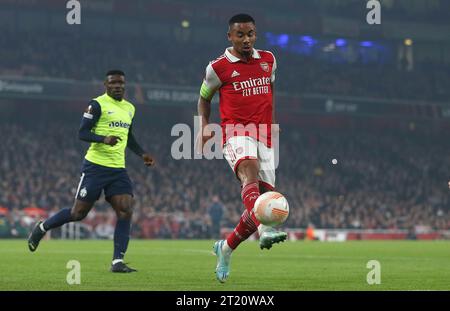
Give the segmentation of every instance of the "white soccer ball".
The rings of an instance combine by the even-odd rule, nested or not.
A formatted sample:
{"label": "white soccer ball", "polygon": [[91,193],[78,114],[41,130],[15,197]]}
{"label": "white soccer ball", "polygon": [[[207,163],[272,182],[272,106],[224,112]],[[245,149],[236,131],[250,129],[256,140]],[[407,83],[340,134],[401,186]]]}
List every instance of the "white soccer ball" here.
{"label": "white soccer ball", "polygon": [[289,214],[289,205],[285,197],[281,193],[273,191],[269,191],[259,196],[256,201],[253,210],[256,217],[261,223],[265,225],[274,227],[280,225],[285,222]]}

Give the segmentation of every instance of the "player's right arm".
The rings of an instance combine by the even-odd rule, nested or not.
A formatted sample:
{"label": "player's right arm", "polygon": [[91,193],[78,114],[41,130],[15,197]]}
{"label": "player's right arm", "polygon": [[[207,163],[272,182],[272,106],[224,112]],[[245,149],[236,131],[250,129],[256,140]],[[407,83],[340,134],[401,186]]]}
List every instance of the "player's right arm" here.
{"label": "player's right arm", "polygon": [[198,110],[198,114],[201,119],[201,130],[197,139],[201,143],[201,147],[212,137],[210,134],[206,134],[203,130],[209,123],[209,119],[211,111],[211,101],[215,93],[220,87],[222,83],[213,68],[211,62],[207,67],[205,77],[201,86],[200,93],[197,106]]}
{"label": "player's right arm", "polygon": [[88,108],[85,111],[82,118],[81,123],[78,134],[80,140],[88,142],[92,142],[103,143],[113,146],[117,144],[121,137],[113,136],[104,136],[95,134],[92,130],[98,121],[100,117],[101,113],[101,107],[97,101],[93,100],[89,104]]}

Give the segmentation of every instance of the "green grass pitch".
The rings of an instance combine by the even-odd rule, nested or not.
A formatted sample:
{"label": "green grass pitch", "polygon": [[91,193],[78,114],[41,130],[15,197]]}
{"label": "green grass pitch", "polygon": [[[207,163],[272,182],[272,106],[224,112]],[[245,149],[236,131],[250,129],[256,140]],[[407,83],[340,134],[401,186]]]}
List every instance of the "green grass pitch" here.
{"label": "green grass pitch", "polygon": [[[186,240],[182,241],[142,240],[131,240],[126,259],[139,272],[130,274],[114,274],[108,271],[112,252],[112,241],[42,241],[36,253],[29,252],[25,240],[0,240],[0,290],[159,290],[166,291],[215,290],[219,291],[244,290],[290,290],[294,291],[305,290],[450,290],[450,241],[394,241],[322,242],[287,242],[276,245],[270,250],[260,250],[256,241],[243,243],[233,255],[230,278],[225,284],[221,284],[215,279],[214,270],[217,259],[212,254],[213,241]],[[69,260],[78,260],[81,265],[81,285],[68,285],[66,279],[69,270],[65,266]],[[378,260],[381,266],[381,285],[368,285],[366,279],[370,270],[366,267],[368,260]]]}

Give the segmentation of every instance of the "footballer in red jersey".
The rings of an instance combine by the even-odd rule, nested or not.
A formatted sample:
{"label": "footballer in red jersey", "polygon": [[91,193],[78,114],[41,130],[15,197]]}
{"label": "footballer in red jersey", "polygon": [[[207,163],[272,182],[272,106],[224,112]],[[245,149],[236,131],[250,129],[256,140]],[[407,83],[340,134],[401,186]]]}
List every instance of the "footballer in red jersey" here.
{"label": "footballer in red jersey", "polygon": [[268,51],[254,49],[257,34],[255,20],[247,14],[239,14],[232,17],[229,21],[228,39],[232,46],[226,49],[223,55],[210,63],[206,68],[205,78],[201,87],[198,105],[198,113],[201,119],[201,131],[198,138],[202,147],[212,136],[203,130],[208,125],[211,108],[211,101],[215,93],[219,91],[220,98],[219,102],[223,140],[223,150],[224,156],[234,171],[241,184],[241,196],[245,209],[238,224],[232,233],[224,240],[217,241],[214,245],[214,251],[217,256],[216,277],[221,282],[225,282],[229,275],[231,254],[239,244],[258,231],[260,238],[260,247],[269,249],[274,244],[285,240],[288,235],[284,232],[278,231],[273,228],[260,224],[253,212],[254,203],[261,193],[275,190],[275,156],[272,146],[271,127],[275,124],[274,111],[274,86],[276,66],[276,60],[273,54]]}

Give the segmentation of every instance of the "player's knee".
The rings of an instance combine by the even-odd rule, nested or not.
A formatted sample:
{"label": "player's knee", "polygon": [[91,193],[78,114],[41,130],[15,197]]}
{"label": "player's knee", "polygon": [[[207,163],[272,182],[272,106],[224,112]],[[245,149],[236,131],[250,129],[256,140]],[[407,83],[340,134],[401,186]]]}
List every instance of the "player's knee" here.
{"label": "player's knee", "polygon": [[117,214],[118,218],[123,219],[131,219],[133,212],[133,210],[132,205],[126,205],[128,206],[124,206],[120,208],[119,207]]}
{"label": "player's knee", "polygon": [[258,177],[259,167],[257,162],[249,160],[250,161],[243,161],[239,166],[237,172],[238,176],[242,183],[242,184],[246,184],[258,181]]}
{"label": "player's knee", "polygon": [[88,212],[82,210],[78,210],[72,209],[71,212],[71,219],[74,221],[80,221],[84,219],[87,215]]}

